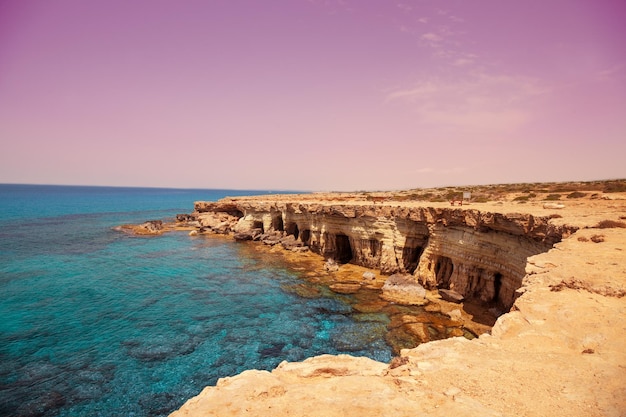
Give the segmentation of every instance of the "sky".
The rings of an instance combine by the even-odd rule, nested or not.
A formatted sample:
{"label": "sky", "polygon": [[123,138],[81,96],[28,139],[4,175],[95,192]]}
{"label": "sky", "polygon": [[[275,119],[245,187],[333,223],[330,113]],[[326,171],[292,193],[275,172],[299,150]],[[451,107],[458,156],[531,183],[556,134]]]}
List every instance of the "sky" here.
{"label": "sky", "polygon": [[626,3],[622,0],[141,0],[0,0],[0,183],[338,191],[383,190],[503,183],[571,181],[626,178]]}

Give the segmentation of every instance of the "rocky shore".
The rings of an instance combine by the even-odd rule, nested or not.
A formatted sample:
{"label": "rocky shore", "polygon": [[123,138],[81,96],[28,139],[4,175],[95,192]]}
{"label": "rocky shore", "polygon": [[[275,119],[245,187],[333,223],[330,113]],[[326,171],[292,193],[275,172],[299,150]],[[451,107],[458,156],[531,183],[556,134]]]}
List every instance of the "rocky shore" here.
{"label": "rocky shore", "polygon": [[[548,204],[528,191],[504,193],[497,199],[452,206],[449,201],[425,201],[396,198],[392,195],[332,194],[235,198],[213,203],[197,202],[193,213],[178,218],[178,223],[161,228],[184,228],[192,234],[214,233],[230,234],[241,240],[257,240],[283,248],[298,257],[315,256],[331,261],[327,268],[349,269],[359,267],[374,271],[378,288],[388,287],[382,297],[404,303],[442,296],[459,302],[457,310],[447,309],[450,320],[468,317],[476,305],[502,313],[491,330],[474,339],[453,337],[402,350],[390,364],[348,356],[319,356],[300,363],[283,363],[272,372],[251,370],[231,378],[224,378],[189,401],[171,416],[248,415],[319,415],[332,416],[393,415],[466,416],[621,416],[626,415],[626,265],[626,196],[622,193],[605,193],[580,185],[575,191],[562,192],[564,199],[576,192],[577,198]],[[415,317],[396,317],[397,324],[418,334],[428,330]],[[350,291],[349,285],[337,289]]]}

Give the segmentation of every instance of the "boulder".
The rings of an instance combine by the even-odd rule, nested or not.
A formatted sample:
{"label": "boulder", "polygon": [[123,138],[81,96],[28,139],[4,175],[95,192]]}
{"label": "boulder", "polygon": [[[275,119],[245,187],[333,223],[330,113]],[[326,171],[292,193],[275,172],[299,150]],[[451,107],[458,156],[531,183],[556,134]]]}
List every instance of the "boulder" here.
{"label": "boulder", "polygon": [[252,234],[248,232],[238,232],[233,235],[233,238],[237,241],[243,241],[252,240],[253,238]]}
{"label": "boulder", "polygon": [[439,289],[438,291],[441,297],[446,301],[457,303],[459,303],[463,301],[464,300],[464,296],[453,290],[447,289]]}
{"label": "boulder", "polygon": [[325,262],[324,266],[325,270],[329,272],[334,272],[339,270],[339,266],[334,259],[329,259]]}
{"label": "boulder", "polygon": [[212,228],[213,232],[217,234],[228,234],[231,230],[231,223],[225,221],[218,224]]}
{"label": "boulder", "polygon": [[254,228],[256,229],[252,229],[243,231],[239,231],[238,232],[236,228],[233,237],[234,239],[239,241],[254,240],[259,240],[262,235],[262,229],[258,228]]}
{"label": "boulder", "polygon": [[357,282],[343,282],[339,283],[331,284],[329,287],[333,292],[341,294],[353,294],[357,292],[361,287],[361,283]]}
{"label": "boulder", "polygon": [[292,235],[288,235],[290,236],[283,237],[280,241],[280,242],[284,249],[288,250],[292,250],[297,249],[305,245],[300,241],[296,240],[294,236]]}
{"label": "boulder", "polygon": [[455,321],[460,322],[462,321],[462,314],[460,310],[458,309],[456,309],[449,312],[448,315],[451,319]]}
{"label": "boulder", "polygon": [[392,274],[386,281],[382,288],[382,292],[381,296],[383,299],[405,305],[424,305],[428,303],[426,299],[426,291],[424,287],[414,280],[413,276],[408,274]]}
{"label": "boulder", "polygon": [[364,280],[371,281],[376,279],[376,274],[370,271],[365,271],[362,276]]}
{"label": "boulder", "polygon": [[180,223],[184,223],[193,222],[197,221],[197,218],[195,214],[188,214],[182,213],[184,214],[177,214],[176,217],[176,221]]}

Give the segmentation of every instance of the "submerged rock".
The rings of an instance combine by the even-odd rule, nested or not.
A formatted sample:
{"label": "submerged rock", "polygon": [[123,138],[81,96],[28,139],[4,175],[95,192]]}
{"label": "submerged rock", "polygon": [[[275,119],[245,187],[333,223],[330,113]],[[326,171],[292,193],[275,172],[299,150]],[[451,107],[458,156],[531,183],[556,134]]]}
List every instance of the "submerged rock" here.
{"label": "submerged rock", "polygon": [[162,231],[163,229],[163,221],[159,220],[150,220],[145,222],[140,226],[150,233],[158,233]]}
{"label": "submerged rock", "polygon": [[343,294],[353,294],[357,292],[361,289],[361,283],[357,282],[344,282],[340,283],[331,284],[329,287],[333,292]]}
{"label": "submerged rock", "polygon": [[182,223],[194,222],[197,221],[197,216],[194,214],[188,214],[185,213],[181,214],[177,214],[175,218],[177,222]]}

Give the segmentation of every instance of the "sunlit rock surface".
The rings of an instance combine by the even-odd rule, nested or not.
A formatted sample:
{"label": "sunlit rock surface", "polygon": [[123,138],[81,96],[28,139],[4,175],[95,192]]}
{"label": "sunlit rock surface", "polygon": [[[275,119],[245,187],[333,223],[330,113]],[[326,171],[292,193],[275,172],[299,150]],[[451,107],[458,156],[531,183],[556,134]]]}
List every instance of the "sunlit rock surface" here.
{"label": "sunlit rock surface", "polygon": [[[626,409],[626,228],[619,227],[626,215],[624,196],[612,196],[611,200],[586,201],[561,208],[557,217],[541,205],[473,205],[468,208],[430,207],[331,201],[295,203],[286,198],[229,201],[234,218],[231,229],[245,232],[246,228],[280,229],[330,259],[364,265],[390,273],[405,272],[425,286],[451,289],[463,295],[510,311],[499,318],[490,333],[473,340],[457,337],[425,343],[413,349],[405,349],[389,364],[344,355],[315,357],[300,363],[284,363],[271,372],[253,370],[224,379],[189,401],[171,416],[267,416],[288,415],[361,416],[365,415],[430,416],[624,416]],[[392,325],[428,338],[419,318],[400,315]],[[204,203],[196,203],[197,216],[210,211]],[[609,220],[618,226],[600,227],[598,221]],[[456,310],[450,320],[461,315]]]}

